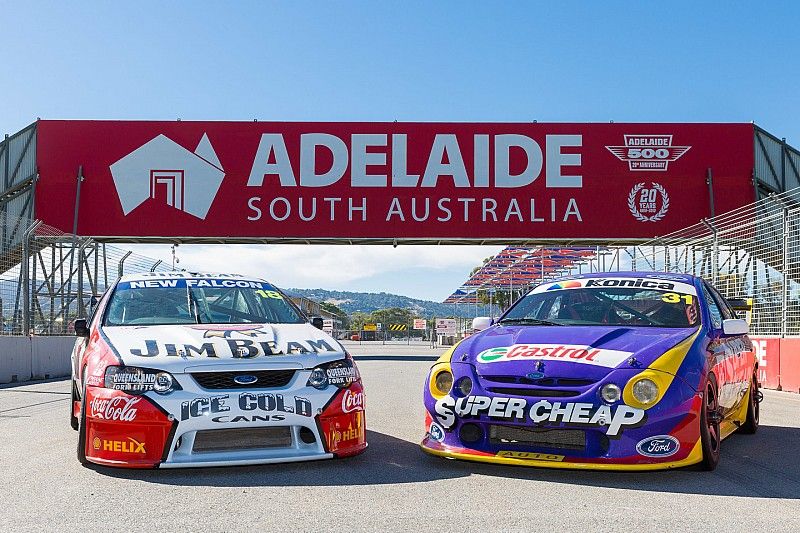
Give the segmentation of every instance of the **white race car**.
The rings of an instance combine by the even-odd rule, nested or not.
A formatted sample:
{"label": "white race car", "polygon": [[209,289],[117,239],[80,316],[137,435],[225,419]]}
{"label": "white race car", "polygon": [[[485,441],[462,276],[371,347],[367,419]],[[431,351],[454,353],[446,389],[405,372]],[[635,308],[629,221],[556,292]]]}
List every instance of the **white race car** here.
{"label": "white race car", "polygon": [[89,320],[75,320],[77,339],[72,356],[72,381],[71,424],[79,433],[77,454],[79,461],[112,466],[140,468],[240,465],[322,459],[359,454],[366,449],[364,394],[358,369],[348,352],[335,340],[321,330],[321,319],[313,319],[313,325],[283,293],[264,280],[228,275],[176,272],[126,275],[107,291]]}

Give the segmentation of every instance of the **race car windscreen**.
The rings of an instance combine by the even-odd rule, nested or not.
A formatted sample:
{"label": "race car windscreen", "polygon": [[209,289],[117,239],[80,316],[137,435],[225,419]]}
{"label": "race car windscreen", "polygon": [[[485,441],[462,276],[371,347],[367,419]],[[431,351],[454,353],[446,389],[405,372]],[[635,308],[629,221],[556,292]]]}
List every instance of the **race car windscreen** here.
{"label": "race car windscreen", "polygon": [[109,302],[104,321],[106,326],[144,325],[217,324],[277,323],[302,323],[306,321],[298,312],[273,286],[265,282],[222,278],[217,279],[205,278],[201,279],[158,279],[124,282],[118,284]]}
{"label": "race car windscreen", "polygon": [[[502,319],[501,323],[512,324],[590,326],[656,327],[685,328],[699,324],[699,310],[696,296],[691,285],[662,283],[663,288],[672,285],[673,290],[657,288],[639,287],[602,286],[583,287],[579,281],[576,287],[563,287],[559,284],[537,288],[517,302]],[[675,290],[675,285],[681,285],[690,289]]]}

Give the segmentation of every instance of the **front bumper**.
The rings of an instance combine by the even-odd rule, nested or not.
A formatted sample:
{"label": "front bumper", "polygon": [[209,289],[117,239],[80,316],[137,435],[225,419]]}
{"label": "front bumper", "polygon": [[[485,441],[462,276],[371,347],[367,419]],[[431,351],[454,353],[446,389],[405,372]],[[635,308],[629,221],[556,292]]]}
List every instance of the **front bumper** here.
{"label": "front bumper", "polygon": [[690,453],[685,458],[675,461],[644,463],[626,463],[609,460],[591,462],[578,458],[569,458],[556,454],[546,454],[535,452],[515,452],[517,456],[506,456],[465,448],[446,446],[426,437],[421,444],[422,451],[432,455],[446,458],[518,466],[589,470],[622,471],[636,471],[659,470],[679,468],[699,463],[702,459],[702,452],[699,440],[693,447]]}
{"label": "front bumper", "polygon": [[[579,389],[570,397],[538,397],[521,386],[517,386],[518,395],[498,394],[490,391],[475,376],[473,389],[469,397],[433,397],[429,390],[425,391],[426,435],[420,446],[429,454],[450,458],[511,465],[602,470],[651,470],[677,468],[698,463],[703,459],[698,426],[703,397],[679,379],[674,379],[662,401],[645,410],[630,407],[621,401],[611,405],[600,402],[598,392],[601,382]],[[627,383],[627,376],[617,376],[619,382]],[[458,367],[455,380],[465,371]]]}
{"label": "front bumper", "polygon": [[192,390],[191,383],[183,382],[183,389],[162,397],[152,392],[137,397],[109,389],[88,386],[86,402],[86,457],[88,461],[107,466],[134,468],[174,468],[230,466],[317,460],[354,455],[363,452],[367,447],[362,385],[357,381],[344,390],[331,386],[322,391],[307,387],[290,386],[283,390]]}

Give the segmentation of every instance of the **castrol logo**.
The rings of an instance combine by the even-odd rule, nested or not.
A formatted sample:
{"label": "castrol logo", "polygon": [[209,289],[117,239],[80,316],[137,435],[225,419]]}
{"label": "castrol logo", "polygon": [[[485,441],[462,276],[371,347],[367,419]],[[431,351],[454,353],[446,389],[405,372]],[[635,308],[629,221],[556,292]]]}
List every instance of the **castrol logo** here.
{"label": "castrol logo", "polygon": [[115,397],[110,399],[101,399],[95,398],[90,403],[91,417],[111,421],[122,421],[131,422],[135,420],[137,413],[137,409],[133,406],[139,402],[141,398],[135,398]]}
{"label": "castrol logo", "polygon": [[342,411],[346,413],[357,411],[364,411],[364,392],[354,392],[349,389],[347,389],[344,394],[342,400]]}

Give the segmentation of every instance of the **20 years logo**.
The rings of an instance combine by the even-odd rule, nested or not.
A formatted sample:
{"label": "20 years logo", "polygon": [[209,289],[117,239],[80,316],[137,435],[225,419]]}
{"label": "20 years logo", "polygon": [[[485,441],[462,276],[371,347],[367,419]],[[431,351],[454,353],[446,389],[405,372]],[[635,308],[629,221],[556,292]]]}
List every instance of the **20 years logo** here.
{"label": "20 years logo", "polygon": [[627,205],[629,210],[634,217],[641,222],[657,222],[664,218],[668,211],[670,206],[670,200],[669,195],[664,187],[660,184],[655,182],[651,182],[651,187],[646,187],[646,182],[642,182],[635,185],[631,190],[627,198]]}

